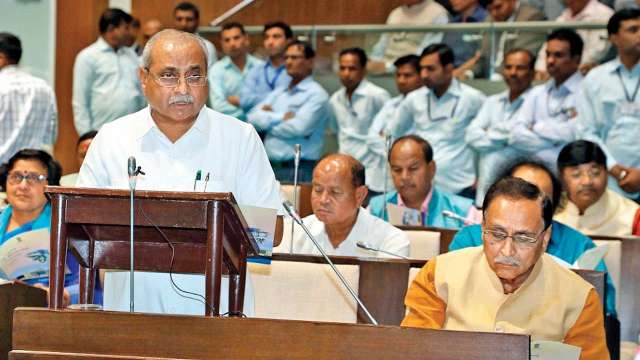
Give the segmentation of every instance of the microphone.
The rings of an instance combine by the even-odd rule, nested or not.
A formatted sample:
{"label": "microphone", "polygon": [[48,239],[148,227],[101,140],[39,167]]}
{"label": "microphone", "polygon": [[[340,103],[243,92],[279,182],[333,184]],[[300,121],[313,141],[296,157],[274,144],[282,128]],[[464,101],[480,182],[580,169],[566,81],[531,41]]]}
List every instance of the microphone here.
{"label": "microphone", "polygon": [[462,222],[465,225],[470,225],[477,224],[477,222],[475,222],[463,217],[445,209],[442,213],[443,216]]}
{"label": "microphone", "polygon": [[[299,210],[298,201],[298,173],[300,161],[301,151],[301,144],[294,144],[294,182],[293,201],[296,212]],[[293,254],[294,227],[293,221],[291,227],[291,238],[290,255]]]}
{"label": "microphone", "polygon": [[137,176],[136,169],[136,160],[134,156],[130,156],[128,159],[127,165],[129,181],[129,185],[131,190],[134,190],[136,185],[136,174]]}
{"label": "microphone", "polygon": [[389,157],[389,153],[391,145],[391,135],[386,133],[385,138],[385,152],[386,158],[385,156],[384,177],[383,200],[383,209],[382,218],[387,220],[387,209],[386,207],[387,203],[388,181],[388,169],[389,165],[386,162]]}
{"label": "microphone", "polygon": [[396,257],[403,259],[409,259],[408,257],[398,254],[387,251],[382,249],[376,248],[375,248],[368,243],[363,241],[358,241],[357,244],[358,247],[367,250],[371,251],[380,252]]}
{"label": "microphone", "polygon": [[[338,270],[314,237],[295,210],[293,210],[289,202],[286,201],[282,203],[284,208],[294,221],[300,225],[314,245],[322,255],[333,271],[338,277],[342,284],[347,289],[351,296],[358,304],[373,325],[378,325],[378,323],[349,284],[339,270]],[[293,246],[293,238],[292,240],[292,248]]]}

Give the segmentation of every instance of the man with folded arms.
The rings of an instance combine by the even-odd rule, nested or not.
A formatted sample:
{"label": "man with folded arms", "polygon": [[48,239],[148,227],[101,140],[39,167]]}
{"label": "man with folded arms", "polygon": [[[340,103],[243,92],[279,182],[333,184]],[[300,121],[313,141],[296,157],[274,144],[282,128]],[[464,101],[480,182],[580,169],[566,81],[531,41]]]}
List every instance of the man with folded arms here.
{"label": "man with folded arms", "polygon": [[[313,171],[311,203],[314,214],[302,219],[326,253],[332,255],[372,257],[394,257],[394,255],[409,256],[409,240],[403,232],[384,221],[371,215],[361,206],[368,192],[365,182],[364,166],[351,156],[342,154],[334,154],[323,158]],[[321,254],[301,228],[295,225],[293,240],[293,252],[305,254]],[[273,251],[289,253],[291,247],[292,239],[283,239],[281,245]],[[374,250],[367,250],[356,246],[361,241]]]}
{"label": "man with folded arms", "polygon": [[533,340],[555,341],[580,347],[582,360],[609,358],[605,337],[602,305],[595,289],[578,275],[556,263],[545,251],[550,235],[553,207],[550,199],[534,185],[518,178],[507,177],[492,185],[485,198],[482,228],[483,245],[440,255],[426,264],[409,288],[405,301],[409,311],[401,326],[454,330],[530,334]]}

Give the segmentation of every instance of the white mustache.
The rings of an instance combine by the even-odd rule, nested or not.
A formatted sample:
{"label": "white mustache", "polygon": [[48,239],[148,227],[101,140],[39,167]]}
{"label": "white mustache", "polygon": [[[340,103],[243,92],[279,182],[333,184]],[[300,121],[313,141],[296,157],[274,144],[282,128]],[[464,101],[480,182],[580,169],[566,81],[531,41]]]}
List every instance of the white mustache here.
{"label": "white mustache", "polygon": [[508,256],[499,256],[494,259],[495,264],[496,263],[497,263],[509,266],[520,266],[521,264],[520,260],[514,257]]}
{"label": "white mustache", "polygon": [[185,95],[180,94],[182,95],[175,95],[170,97],[169,100],[169,105],[171,105],[177,103],[185,103],[190,104],[194,103],[195,100],[193,96],[188,94],[183,94]]}

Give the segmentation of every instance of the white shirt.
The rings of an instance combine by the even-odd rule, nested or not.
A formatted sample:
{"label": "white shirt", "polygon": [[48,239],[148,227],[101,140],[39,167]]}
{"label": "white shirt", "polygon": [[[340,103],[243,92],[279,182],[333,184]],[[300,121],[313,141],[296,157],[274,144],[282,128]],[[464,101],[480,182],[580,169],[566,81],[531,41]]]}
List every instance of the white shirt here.
{"label": "white shirt", "polygon": [[17,66],[9,65],[0,69],[0,164],[5,162],[18,151],[24,148],[44,149],[51,151],[56,138],[58,127],[56,101],[55,96],[51,88],[45,81],[20,70]]}
{"label": "white shirt", "polygon": [[371,183],[372,176],[371,171],[375,166],[367,162],[368,147],[367,142],[369,130],[377,113],[381,110],[390,97],[389,93],[382,88],[368,81],[364,78],[354,91],[350,101],[347,96],[345,87],[343,86],[331,96],[330,101],[332,112],[332,127],[337,127],[339,147],[339,152],[351,155],[364,165],[366,184],[373,190],[379,192],[383,190],[380,184]]}
{"label": "white shirt", "polygon": [[[581,64],[590,63],[599,63],[602,58],[607,51],[609,46],[607,30],[596,30],[578,29],[576,31],[583,40],[584,44],[581,61]],[[614,12],[611,8],[601,3],[597,0],[590,0],[580,13],[573,15],[570,9],[566,8],[556,20],[559,22],[607,22]],[[535,69],[539,71],[546,71],[546,42],[539,51],[536,62]]]}
{"label": "white shirt", "polygon": [[553,79],[530,90],[513,122],[513,126],[509,143],[517,149],[531,155],[535,155],[553,168],[555,168],[558,154],[564,145],[577,139],[578,133],[576,102],[581,93],[580,85],[583,79],[581,72],[577,71],[557,88]]}
{"label": "white shirt", "polygon": [[[128,189],[127,162],[128,156],[135,156],[138,164],[146,174],[138,177],[137,190],[193,191],[195,176],[198,170],[202,170],[202,178],[210,174],[206,192],[232,192],[238,203],[269,208],[281,208],[278,186],[261,142],[252,126],[203,106],[193,126],[174,144],[157,128],[148,108],[126,116],[104,126],[92,142],[81,169],[77,186],[83,187]],[[183,298],[171,285],[168,274],[136,272],[136,311],[145,312],[191,314],[204,315],[204,305],[199,302]],[[128,298],[129,278],[127,273],[109,273],[105,281],[104,306],[107,310],[128,310]],[[193,292],[204,293],[204,275],[174,274],[173,279],[180,287]],[[253,314],[253,294],[248,276],[244,312],[248,315]],[[220,313],[226,312],[228,296],[224,289],[228,286],[228,280],[224,277]],[[195,190],[204,191],[204,181],[199,181]]]}
{"label": "white shirt", "polygon": [[[325,230],[325,225],[312,214],[304,218],[303,221],[325,252],[329,255],[360,257],[393,257],[392,255],[381,252],[367,250],[357,247],[357,242],[364,242],[373,248],[404,256],[409,256],[409,240],[403,231],[372,215],[366,209],[360,208],[354,225],[346,239],[335,249],[331,243]],[[300,226],[295,224],[293,238],[293,253],[302,254],[321,255],[318,250]],[[290,224],[289,220],[285,222],[284,230],[285,235],[280,245],[273,251],[280,253],[289,253],[291,246]]]}

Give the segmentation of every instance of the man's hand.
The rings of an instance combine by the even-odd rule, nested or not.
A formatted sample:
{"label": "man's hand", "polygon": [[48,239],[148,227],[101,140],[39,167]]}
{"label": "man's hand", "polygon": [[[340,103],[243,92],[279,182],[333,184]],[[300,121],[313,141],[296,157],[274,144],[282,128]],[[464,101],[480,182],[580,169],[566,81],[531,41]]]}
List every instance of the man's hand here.
{"label": "man's hand", "polygon": [[273,111],[272,107],[270,105],[266,104],[262,107],[263,112],[264,111]]}
{"label": "man's hand", "polygon": [[227,102],[228,102],[233,105],[237,107],[241,106],[240,105],[240,100],[238,96],[234,95],[227,97]]}
{"label": "man's hand", "polygon": [[283,119],[285,121],[289,120],[295,117],[295,113],[290,111],[289,111],[285,113]]}
{"label": "man's hand", "polygon": [[612,168],[611,173],[617,172],[618,176],[614,175],[618,180],[618,185],[625,191],[630,193],[634,193],[640,191],[640,169],[631,167],[627,167],[619,165],[617,165]]}

